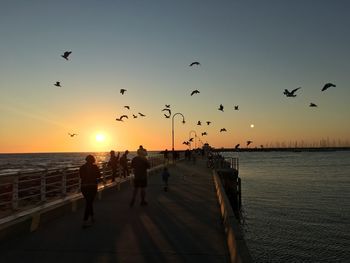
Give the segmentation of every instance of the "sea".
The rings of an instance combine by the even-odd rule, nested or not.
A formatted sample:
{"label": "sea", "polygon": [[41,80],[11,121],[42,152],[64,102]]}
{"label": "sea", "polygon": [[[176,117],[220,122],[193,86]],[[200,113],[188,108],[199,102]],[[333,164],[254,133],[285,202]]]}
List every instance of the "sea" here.
{"label": "sea", "polygon": [[239,172],[242,182],[243,226],[247,245],[255,262],[328,262],[332,263],[339,262],[350,262],[350,151],[331,151],[329,152],[247,152],[231,153],[227,156],[239,157]]}
{"label": "sea", "polygon": [[[243,226],[246,243],[255,262],[350,262],[350,151],[304,152],[244,152],[224,153],[229,157],[239,157],[239,174],[242,180],[242,199]],[[9,173],[55,168],[75,167],[82,164],[87,153],[40,153],[36,154],[0,154],[0,176]],[[109,153],[91,153],[101,162],[108,160]],[[148,155],[156,155],[160,152],[153,152]],[[131,152],[130,157],[135,154]]]}

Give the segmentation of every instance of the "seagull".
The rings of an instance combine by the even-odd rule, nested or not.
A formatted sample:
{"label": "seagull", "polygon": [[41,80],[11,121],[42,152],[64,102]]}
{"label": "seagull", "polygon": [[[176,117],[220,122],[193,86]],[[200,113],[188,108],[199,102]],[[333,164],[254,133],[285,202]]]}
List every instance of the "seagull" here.
{"label": "seagull", "polygon": [[171,110],[167,108],[163,108],[165,109],[162,109],[162,111],[168,111],[169,117],[171,114]]}
{"label": "seagull", "polygon": [[201,121],[199,121],[198,120],[197,125],[201,125]]}
{"label": "seagull", "polygon": [[128,116],[127,115],[123,115],[118,118],[115,119],[118,121],[123,121],[123,118],[127,118],[128,120]]}
{"label": "seagull", "polygon": [[225,132],[228,131],[224,128],[221,128],[220,131],[221,132]]}
{"label": "seagull", "polygon": [[127,109],[130,110],[130,106],[126,106],[128,105],[125,106],[123,107]]}
{"label": "seagull", "polygon": [[70,51],[66,51],[66,53],[65,51],[63,55],[60,56],[62,57],[67,60],[68,60],[68,58],[72,52]]}
{"label": "seagull", "polygon": [[248,140],[247,142],[247,146],[248,146],[253,142],[249,140]]}
{"label": "seagull", "polygon": [[167,115],[165,114],[163,115],[167,118],[170,118],[171,115]]}
{"label": "seagull", "polygon": [[142,117],[144,117],[147,116],[139,112],[137,113]]}
{"label": "seagull", "polygon": [[133,118],[137,118],[137,115],[133,114]]}
{"label": "seagull", "polygon": [[202,136],[207,135],[207,132],[202,132],[201,134]]}
{"label": "seagull", "polygon": [[68,133],[69,136],[72,137],[79,135],[75,133],[70,134],[72,133]]}
{"label": "seagull", "polygon": [[239,105],[235,105],[234,108],[234,110],[239,110]]}
{"label": "seagull", "polygon": [[207,125],[210,125],[211,123],[211,121],[206,121]]}
{"label": "seagull", "polygon": [[197,90],[195,90],[191,92],[191,96],[195,94],[197,94],[201,93]]}
{"label": "seagull", "polygon": [[170,105],[165,104],[166,109],[167,108],[170,108]]}
{"label": "seagull", "polygon": [[316,107],[318,106],[314,103],[310,103],[309,107]]}
{"label": "seagull", "polygon": [[125,89],[120,89],[120,92],[123,96],[126,90],[127,91],[126,89]]}
{"label": "seagull", "polygon": [[224,112],[224,107],[221,103],[218,109],[219,110],[223,112]]}
{"label": "seagull", "polygon": [[291,91],[290,91],[287,89],[284,90],[283,94],[284,94],[288,97],[296,97],[296,94],[294,94],[297,90],[301,88],[302,87],[299,87],[295,89]]}
{"label": "seagull", "polygon": [[57,82],[54,84],[56,87],[61,87],[61,85],[59,81],[55,81]]}
{"label": "seagull", "polygon": [[188,146],[190,143],[187,141],[185,141],[182,143]]}
{"label": "seagull", "polygon": [[324,91],[331,87],[336,87],[336,85],[331,83],[326,83],[322,89],[321,91]]}
{"label": "seagull", "polygon": [[240,144],[236,144],[235,149],[238,149],[240,146]]}
{"label": "seagull", "polygon": [[191,67],[195,65],[200,66],[198,65],[202,65],[198,62],[196,61],[194,62],[192,62],[189,66]]}
{"label": "seagull", "polygon": [[190,137],[189,142],[193,142],[193,139],[195,138],[191,138]]}

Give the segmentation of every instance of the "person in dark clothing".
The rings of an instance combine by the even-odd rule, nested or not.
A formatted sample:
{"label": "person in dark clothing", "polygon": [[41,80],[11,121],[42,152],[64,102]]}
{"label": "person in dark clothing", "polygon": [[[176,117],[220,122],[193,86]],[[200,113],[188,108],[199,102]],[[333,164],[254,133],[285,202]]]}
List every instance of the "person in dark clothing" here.
{"label": "person in dark clothing", "polygon": [[168,190],[168,179],[170,176],[169,172],[168,171],[167,167],[164,167],[162,174],[161,173],[163,184],[164,182],[164,188],[163,188],[166,193]]}
{"label": "person in dark clothing", "polygon": [[132,199],[130,203],[130,207],[134,206],[135,201],[139,188],[141,188],[141,201],[140,205],[144,206],[148,204],[145,199],[146,195],[145,189],[147,186],[147,171],[150,167],[150,163],[149,162],[146,158],[145,151],[142,149],[137,151],[137,156],[132,159],[131,164],[132,169],[133,167],[134,177],[135,175],[134,182],[134,187]]}
{"label": "person in dark clothing", "polygon": [[165,164],[168,165],[169,163],[169,159],[168,152],[167,148],[164,152],[164,156]]}
{"label": "person in dark clothing", "polygon": [[118,151],[118,155],[116,157],[115,152],[115,151],[111,150],[113,151],[110,151],[110,159],[108,163],[108,166],[111,167],[112,171],[112,182],[114,182],[118,172],[118,166],[120,153]]}
{"label": "person in dark clothing", "polygon": [[[86,227],[93,223],[94,221],[93,202],[97,193],[97,186],[98,180],[101,176],[100,171],[98,167],[95,163],[95,159],[93,155],[88,155],[85,159],[86,163],[80,167],[79,171],[79,175],[81,180],[81,191],[85,199],[86,203],[83,221],[83,227]],[[90,223],[88,222],[89,218],[92,219]]]}
{"label": "person in dark clothing", "polygon": [[129,152],[127,149],[124,154],[120,157],[120,164],[122,168],[122,173],[124,178],[127,178],[125,177],[129,176],[128,161],[127,156]]}

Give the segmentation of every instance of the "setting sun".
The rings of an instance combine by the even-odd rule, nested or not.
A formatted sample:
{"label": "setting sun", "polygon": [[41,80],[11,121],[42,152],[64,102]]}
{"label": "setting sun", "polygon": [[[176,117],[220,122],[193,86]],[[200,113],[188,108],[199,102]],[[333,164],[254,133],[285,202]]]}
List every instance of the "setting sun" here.
{"label": "setting sun", "polygon": [[105,136],[106,135],[100,133],[96,134],[95,138],[97,142],[101,142],[105,141]]}

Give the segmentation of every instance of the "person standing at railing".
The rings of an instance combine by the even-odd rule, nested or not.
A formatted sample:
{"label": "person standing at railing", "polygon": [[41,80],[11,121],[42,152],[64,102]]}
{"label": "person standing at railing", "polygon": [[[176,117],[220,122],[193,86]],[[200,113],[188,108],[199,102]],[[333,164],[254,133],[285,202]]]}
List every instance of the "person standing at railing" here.
{"label": "person standing at railing", "polygon": [[114,149],[111,151],[110,152],[110,158],[108,162],[108,167],[111,167],[112,171],[112,182],[114,182],[118,172],[118,168],[120,152],[119,151],[117,156],[116,157]]}
{"label": "person standing at railing", "polygon": [[[98,180],[100,179],[101,175],[100,171],[98,167],[95,163],[95,157],[89,154],[85,159],[86,163],[80,167],[79,172],[80,177],[81,181],[81,191],[85,199],[86,203],[83,221],[83,227],[86,227],[92,224],[94,221],[93,202],[97,193],[97,188]],[[90,223],[89,221],[90,218]]]}
{"label": "person standing at railing", "polygon": [[128,160],[127,156],[129,152],[127,149],[124,154],[120,157],[120,164],[122,168],[122,174],[125,179],[128,175],[129,177],[128,161]]}
{"label": "person standing at railing", "polygon": [[145,198],[146,196],[145,188],[147,187],[147,171],[150,167],[150,163],[147,159],[146,157],[146,153],[144,149],[138,149],[137,152],[137,156],[132,159],[131,164],[132,169],[133,167],[134,177],[134,188],[131,202],[130,203],[130,208],[134,205],[136,197],[138,193],[139,189],[140,189],[141,193],[141,201],[140,205],[145,206],[148,204]]}

